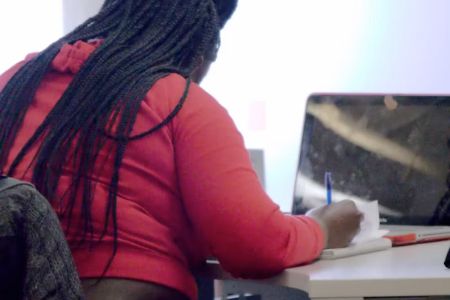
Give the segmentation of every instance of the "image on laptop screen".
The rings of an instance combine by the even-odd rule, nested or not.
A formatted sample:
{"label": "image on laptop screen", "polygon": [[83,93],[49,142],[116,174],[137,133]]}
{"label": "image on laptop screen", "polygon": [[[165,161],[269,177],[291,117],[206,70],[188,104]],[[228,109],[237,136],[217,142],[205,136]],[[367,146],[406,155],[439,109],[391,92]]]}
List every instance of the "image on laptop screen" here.
{"label": "image on laptop screen", "polygon": [[380,223],[420,225],[428,224],[441,198],[447,190],[446,180],[449,164],[449,150],[447,143],[450,133],[450,97],[442,96],[368,95],[313,95],[308,98],[297,174],[295,183],[293,213],[301,214],[312,208],[325,204],[324,173],[332,172],[333,200],[352,199],[356,201],[369,201],[378,200],[380,211]]}

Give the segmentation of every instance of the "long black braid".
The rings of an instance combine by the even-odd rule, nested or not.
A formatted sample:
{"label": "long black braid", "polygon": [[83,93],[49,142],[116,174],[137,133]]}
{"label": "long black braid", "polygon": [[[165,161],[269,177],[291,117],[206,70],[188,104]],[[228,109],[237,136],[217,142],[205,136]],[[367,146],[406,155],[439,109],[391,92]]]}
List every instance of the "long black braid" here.
{"label": "long black braid", "polygon": [[[0,171],[11,176],[22,176],[15,171],[32,147],[38,145],[38,151],[29,168],[33,168],[32,181],[40,192],[55,205],[64,205],[61,218],[67,218],[69,227],[75,201],[82,192],[82,234],[81,241],[93,233],[91,217],[91,207],[95,186],[89,181],[101,149],[113,143],[114,167],[110,184],[103,231],[100,236],[101,241],[112,222],[114,241],[113,254],[105,270],[109,267],[116,253],[118,233],[116,206],[119,179],[119,171],[127,144],[131,141],[148,135],[168,124],[181,108],[189,90],[190,76],[203,59],[214,60],[219,44],[219,31],[234,11],[237,0],[106,0],[99,13],[85,22],[70,33],[52,44],[35,58],[24,65],[11,79],[0,94]],[[29,106],[52,61],[64,44],[82,40],[86,41],[98,38],[103,40],[100,46],[93,52],[73,79],[61,98],[14,159],[9,169],[5,169],[9,152]],[[159,124],[136,136],[130,136],[142,100],[156,81],[171,73],[177,73],[187,78],[185,91],[178,104],[169,116]],[[56,191],[63,169],[66,164],[72,164],[76,174],[63,198],[57,199]]]}

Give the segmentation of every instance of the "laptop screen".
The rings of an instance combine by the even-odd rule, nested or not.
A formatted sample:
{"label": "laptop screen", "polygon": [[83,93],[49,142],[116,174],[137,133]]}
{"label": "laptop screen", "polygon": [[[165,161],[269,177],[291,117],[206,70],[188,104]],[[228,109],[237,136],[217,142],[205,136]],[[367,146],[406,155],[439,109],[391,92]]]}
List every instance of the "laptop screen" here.
{"label": "laptop screen", "polygon": [[324,175],[327,171],[332,173],[333,201],[352,199],[356,201],[367,201],[378,200],[380,211],[380,222],[388,224],[428,224],[441,198],[447,190],[446,180],[449,164],[449,149],[447,144],[450,134],[450,96],[362,95],[312,95],[308,99],[296,181],[294,191],[293,214],[303,214],[309,209],[325,204],[326,193],[324,185]]}

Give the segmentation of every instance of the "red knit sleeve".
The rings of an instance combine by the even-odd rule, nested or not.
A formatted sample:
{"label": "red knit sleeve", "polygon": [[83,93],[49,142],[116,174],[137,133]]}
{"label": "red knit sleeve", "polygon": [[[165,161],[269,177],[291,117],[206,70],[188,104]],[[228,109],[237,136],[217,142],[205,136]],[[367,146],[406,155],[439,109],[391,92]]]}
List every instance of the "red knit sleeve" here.
{"label": "red knit sleeve", "polygon": [[[173,127],[177,169],[182,198],[187,212],[194,227],[206,241],[213,255],[218,258],[224,268],[236,277],[257,278],[271,276],[288,267],[310,262],[320,254],[324,244],[324,237],[319,225],[313,220],[307,217],[296,217],[284,215],[263,190],[253,169],[242,138],[228,114],[213,98],[196,85],[192,85],[184,106],[173,122]],[[180,77],[174,76],[170,83],[175,87],[173,94],[179,96],[186,82]],[[179,98],[174,96],[175,102]]]}

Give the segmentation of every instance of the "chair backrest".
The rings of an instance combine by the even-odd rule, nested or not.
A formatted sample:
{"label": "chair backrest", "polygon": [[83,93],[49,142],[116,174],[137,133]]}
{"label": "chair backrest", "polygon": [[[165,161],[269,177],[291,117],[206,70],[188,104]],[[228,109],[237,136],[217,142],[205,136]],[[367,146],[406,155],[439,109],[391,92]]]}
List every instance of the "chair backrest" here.
{"label": "chair backrest", "polygon": [[41,299],[84,299],[79,278],[74,265],[71,253],[58,219],[50,204],[31,184],[8,177],[0,176],[0,299],[22,299],[26,300]]}
{"label": "chair backrest", "polygon": [[[12,224],[8,224],[10,220],[0,219],[0,299],[22,299],[22,288],[24,280],[25,268],[25,256],[23,244],[20,237],[14,232],[10,231]],[[1,195],[8,189],[13,188],[24,183],[21,182],[8,177],[0,176],[0,201],[3,200]]]}

